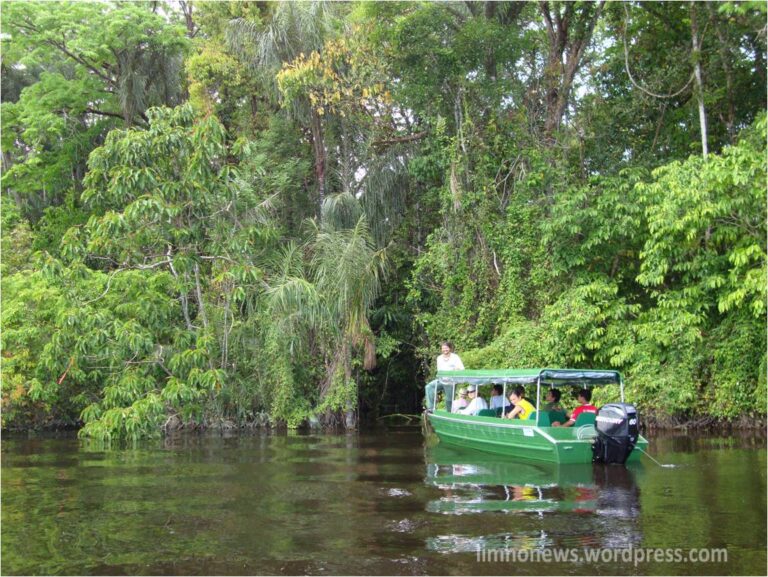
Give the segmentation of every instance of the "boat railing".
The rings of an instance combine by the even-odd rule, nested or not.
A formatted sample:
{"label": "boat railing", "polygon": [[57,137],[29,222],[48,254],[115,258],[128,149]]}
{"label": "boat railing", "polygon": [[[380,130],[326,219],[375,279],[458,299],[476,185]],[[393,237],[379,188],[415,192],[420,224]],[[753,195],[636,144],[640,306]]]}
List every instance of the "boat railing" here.
{"label": "boat railing", "polygon": [[[620,372],[612,370],[574,369],[554,369],[546,368],[515,371],[511,370],[497,370],[454,371],[438,373],[436,381],[441,385],[447,397],[450,388],[450,399],[455,399],[455,386],[461,384],[467,384],[476,386],[501,384],[503,388],[503,407],[507,397],[507,385],[517,385],[536,384],[536,421],[535,426],[539,427],[541,419],[541,394],[542,384],[549,385],[551,389],[556,386],[595,386],[609,384],[619,384],[621,402],[624,403],[624,379]],[[436,408],[438,396],[439,386],[435,386],[432,406]]]}

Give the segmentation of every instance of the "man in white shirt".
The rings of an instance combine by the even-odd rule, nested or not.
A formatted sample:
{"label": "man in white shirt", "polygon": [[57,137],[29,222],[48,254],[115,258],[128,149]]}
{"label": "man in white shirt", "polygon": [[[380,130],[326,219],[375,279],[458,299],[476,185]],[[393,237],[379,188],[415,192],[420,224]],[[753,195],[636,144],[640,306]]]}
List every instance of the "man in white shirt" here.
{"label": "man in white shirt", "polygon": [[[437,372],[448,371],[464,370],[464,366],[459,356],[453,352],[454,350],[453,344],[449,341],[443,341],[441,344],[441,353],[437,358]],[[434,380],[425,386],[426,407],[428,411],[434,411],[437,392],[440,390],[446,391],[443,385],[439,384]],[[451,412],[452,399],[446,397],[446,411]]]}
{"label": "man in white shirt", "polygon": [[503,385],[499,384],[494,384],[492,390],[489,404],[490,408],[494,410],[499,409],[503,409],[507,403],[505,402]]}
{"label": "man in white shirt", "polygon": [[457,413],[467,415],[477,415],[481,410],[489,408],[486,402],[478,393],[476,385],[469,385],[466,389],[470,399],[469,405],[464,409],[457,411]]}
{"label": "man in white shirt", "polygon": [[437,358],[437,372],[446,371],[464,370],[464,366],[459,356],[453,352],[454,350],[452,343],[448,341],[444,341],[441,345],[441,354]]}

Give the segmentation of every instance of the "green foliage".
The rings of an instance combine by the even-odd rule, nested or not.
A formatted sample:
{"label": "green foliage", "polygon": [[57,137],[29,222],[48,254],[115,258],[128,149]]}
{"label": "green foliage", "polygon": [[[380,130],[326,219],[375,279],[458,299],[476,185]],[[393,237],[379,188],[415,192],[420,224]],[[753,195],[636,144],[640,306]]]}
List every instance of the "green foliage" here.
{"label": "green foliage", "polygon": [[706,413],[721,418],[733,418],[750,412],[765,413],[762,368],[765,363],[766,256],[765,251],[765,122],[763,118],[741,136],[740,143],[705,161],[696,157],[659,168],[648,182],[642,173],[621,172],[617,178],[595,180],[588,188],[558,195],[552,217],[543,224],[543,242],[554,247],[552,267],[568,283],[551,303],[544,306],[540,318],[519,324],[488,346],[465,354],[465,365],[475,367],[539,365],[612,367],[627,371],[632,400],[659,415]]}
{"label": "green foliage", "polygon": [[613,367],[623,365],[622,351],[627,341],[631,339],[630,322],[639,311],[640,306],[627,303],[625,299],[618,296],[619,286],[601,277],[589,282],[569,287],[556,302],[545,308],[541,321],[547,328],[543,343],[548,353],[547,366],[584,366]]}
{"label": "green foliage", "polygon": [[109,130],[121,121],[128,125],[146,121],[145,111],[152,105],[175,105],[181,96],[180,65],[188,44],[182,27],[173,24],[141,3],[28,2],[10,4],[5,8],[2,28],[5,60],[13,68],[35,71],[35,81],[20,89],[17,100],[9,101],[2,97],[4,162],[13,161],[4,169],[3,186],[12,188],[24,201],[25,208],[34,215],[50,204],[59,204],[71,189],[78,190],[88,155]]}
{"label": "green foliage", "polygon": [[264,352],[269,359],[268,377],[265,379],[267,394],[271,401],[269,407],[271,417],[278,422],[285,422],[289,428],[297,428],[311,415],[314,397],[310,386],[301,386],[301,381],[296,378],[291,356],[289,343],[278,334],[273,334],[267,340],[267,346]]}
{"label": "green foliage", "polygon": [[[315,351],[324,361],[319,370],[324,372],[320,386],[319,403],[312,412],[326,415],[326,420],[335,421],[341,412],[350,412],[355,403],[358,382],[352,377],[354,352],[365,354],[374,341],[368,318],[378,293],[387,265],[386,251],[376,249],[363,216],[350,228],[336,228],[325,222],[318,227],[311,223],[311,235],[304,247],[288,246],[280,260],[280,275],[275,278],[268,292],[268,304],[274,328],[268,336],[269,351],[278,368],[271,376],[276,392],[272,413],[290,424],[298,424],[308,413],[306,392],[296,386],[295,376],[309,351]],[[286,357],[287,352],[279,353],[281,347],[290,351],[290,362]]]}
{"label": "green foliage", "polygon": [[189,103],[204,113],[214,113],[228,129],[238,128],[247,134],[251,115],[237,105],[240,100],[246,98],[256,98],[251,95],[257,88],[245,73],[243,65],[225,51],[217,44],[209,42],[202,45],[199,52],[189,57],[186,62],[186,70],[189,81]]}
{"label": "green foliage", "polygon": [[18,272],[10,275],[4,271],[2,282],[3,303],[2,316],[2,375],[2,427],[39,425],[45,422],[54,400],[50,398],[51,394],[45,394],[41,380],[45,382],[53,377],[40,367],[39,360],[54,331],[57,308],[61,301],[61,292],[51,285],[41,273]]}
{"label": "green foliage", "polygon": [[29,268],[34,239],[29,222],[22,218],[18,206],[4,196],[0,200],[0,230],[2,234],[0,249],[2,256],[2,262],[0,262],[0,275],[5,276]]}
{"label": "green foliage", "polygon": [[69,196],[63,205],[49,207],[45,210],[41,219],[36,223],[33,249],[57,256],[61,256],[61,241],[69,229],[86,224],[88,213],[75,205],[74,199]]}
{"label": "green foliage", "polygon": [[536,367],[548,365],[548,352],[544,344],[545,332],[541,325],[531,322],[518,322],[509,326],[508,330],[485,347],[468,351],[461,356],[466,367],[477,368],[505,368]]}
{"label": "green foliage", "polygon": [[766,335],[763,323],[744,314],[728,316],[725,321],[714,329],[708,342],[712,343],[711,358],[711,384],[705,396],[707,404],[711,404],[710,411],[714,416],[728,418],[737,417],[747,412],[765,413],[766,401],[765,383]]}
{"label": "green foliage", "polygon": [[315,410],[319,413],[328,412],[344,412],[356,404],[358,393],[358,388],[355,380],[346,376],[343,364],[339,363],[331,378],[328,389],[324,394],[322,400]]}
{"label": "green foliage", "polygon": [[551,217],[542,223],[545,234],[543,241],[551,248],[553,255],[553,266],[557,266],[557,276],[565,280],[576,270],[599,272],[622,284],[625,291],[632,292],[634,279],[638,272],[636,264],[641,250],[645,223],[643,207],[636,185],[647,179],[649,175],[644,169],[622,169],[616,176],[593,176],[585,184],[579,183],[565,187],[556,194]]}
{"label": "green foliage", "polygon": [[[25,423],[24,411],[34,411],[36,424],[71,424],[77,422],[81,411],[103,394],[105,399],[103,408],[126,408],[155,389],[160,376],[156,363],[162,364],[163,347],[173,342],[168,328],[173,318],[173,298],[167,294],[172,284],[167,276],[136,271],[111,279],[106,274],[79,266],[64,269],[53,260],[31,273],[19,273],[3,278],[4,304],[3,313],[4,385],[3,390],[4,426],[18,426]],[[109,281],[111,290],[103,291]]]}
{"label": "green foliage", "polygon": [[[593,366],[618,368],[626,375],[630,398],[655,415],[738,417],[765,414],[766,216],[765,7],[752,2],[689,6],[677,3],[597,4],[497,2],[438,3],[196,2],[191,30],[163,3],[12,3],[3,7],[2,118],[2,427],[82,425],[81,436],[120,443],[158,434],[165,427],[228,427],[255,423],[353,425],[356,417],[417,410],[440,340],[453,340],[468,367]],[[707,29],[695,58],[702,68],[710,154],[700,158],[698,101],[691,87],[691,14]],[[616,397],[611,389],[598,402]]]}
{"label": "green foliage", "polygon": [[642,254],[643,262],[638,281],[649,287],[665,286],[674,290],[659,291],[659,304],[674,314],[678,308],[695,315],[705,315],[715,308],[722,314],[745,306],[757,317],[765,317],[766,289],[765,213],[766,205],[765,116],[761,116],[752,131],[747,131],[739,144],[725,149],[722,155],[706,160],[692,158],[684,163],[675,163],[656,171],[656,181],[645,189],[650,234]]}

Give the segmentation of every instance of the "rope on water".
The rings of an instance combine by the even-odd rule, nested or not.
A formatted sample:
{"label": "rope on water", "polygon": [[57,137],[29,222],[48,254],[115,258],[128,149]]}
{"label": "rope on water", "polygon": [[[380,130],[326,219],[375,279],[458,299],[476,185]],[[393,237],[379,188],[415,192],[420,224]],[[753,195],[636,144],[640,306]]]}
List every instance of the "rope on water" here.
{"label": "rope on water", "polygon": [[398,417],[403,418],[409,421],[409,422],[413,420],[417,420],[421,418],[421,414],[390,414],[388,415],[384,415],[377,418],[377,420],[394,417]]}
{"label": "rope on water", "polygon": [[638,447],[635,448],[644,454],[655,463],[661,467],[664,468],[675,468],[676,466],[677,465],[671,464],[663,464],[658,461],[644,450]]}

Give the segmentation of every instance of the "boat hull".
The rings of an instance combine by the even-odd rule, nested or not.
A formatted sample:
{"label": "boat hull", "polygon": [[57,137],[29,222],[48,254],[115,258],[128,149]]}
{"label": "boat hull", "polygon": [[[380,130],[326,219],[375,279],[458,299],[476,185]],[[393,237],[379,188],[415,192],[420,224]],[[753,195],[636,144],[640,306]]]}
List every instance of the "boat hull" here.
{"label": "boat hull", "polygon": [[[524,420],[508,420],[495,417],[483,417],[453,414],[439,410],[428,414],[429,421],[441,442],[449,445],[483,451],[531,461],[565,464],[592,463],[592,440],[594,436],[594,427],[590,425],[577,428],[573,427],[538,427]],[[641,435],[635,448],[646,449],[648,442]],[[633,451],[629,457],[630,461],[639,460],[640,451]]]}

